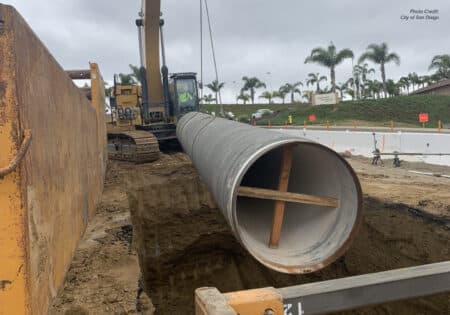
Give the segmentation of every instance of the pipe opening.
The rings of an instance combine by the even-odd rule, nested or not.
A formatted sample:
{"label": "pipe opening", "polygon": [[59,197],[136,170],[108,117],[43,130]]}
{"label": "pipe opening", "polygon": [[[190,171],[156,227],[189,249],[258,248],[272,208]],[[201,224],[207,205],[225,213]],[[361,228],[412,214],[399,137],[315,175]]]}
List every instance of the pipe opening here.
{"label": "pipe opening", "polygon": [[275,205],[275,200],[236,196],[234,214],[237,222],[236,230],[242,243],[259,261],[269,267],[283,272],[294,273],[311,272],[322,268],[341,256],[347,248],[359,220],[361,193],[358,180],[348,163],[335,152],[321,145],[309,142],[291,141],[266,150],[260,157],[255,157],[241,176],[240,186],[279,190],[279,185],[282,157],[285,146],[292,145],[292,165],[290,170],[287,192],[334,198],[338,200],[337,208],[286,201],[278,248],[269,248],[269,241],[272,228]]}

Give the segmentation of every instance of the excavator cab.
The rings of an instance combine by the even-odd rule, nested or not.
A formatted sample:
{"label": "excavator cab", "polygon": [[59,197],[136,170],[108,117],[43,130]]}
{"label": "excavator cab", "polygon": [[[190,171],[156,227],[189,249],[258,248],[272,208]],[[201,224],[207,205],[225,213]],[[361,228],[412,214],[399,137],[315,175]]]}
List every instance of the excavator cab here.
{"label": "excavator cab", "polygon": [[195,111],[199,111],[199,107],[198,88],[196,77],[196,73],[177,73],[171,75],[169,82],[170,108],[170,116],[178,119],[185,114],[189,112]]}

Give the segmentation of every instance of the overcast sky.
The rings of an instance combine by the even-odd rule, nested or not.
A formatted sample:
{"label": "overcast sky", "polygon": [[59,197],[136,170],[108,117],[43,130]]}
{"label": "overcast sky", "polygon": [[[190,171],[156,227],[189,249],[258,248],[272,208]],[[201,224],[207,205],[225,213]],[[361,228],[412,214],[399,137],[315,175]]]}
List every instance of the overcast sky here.
{"label": "overcast sky", "polygon": [[[287,82],[304,81],[309,72],[317,72],[329,76],[328,69],[312,64],[305,65],[304,61],[314,47],[329,45],[332,40],[338,49],[351,48],[357,57],[364,51],[368,44],[387,42],[390,49],[400,55],[401,65],[387,65],[387,77],[396,79],[410,72],[426,75],[432,56],[439,54],[450,53],[449,31],[450,27],[450,0],[413,0],[403,1],[381,0],[374,1],[362,0],[315,0],[311,1],[289,0],[208,0],[211,14],[220,81],[227,82],[223,98],[225,102],[233,102],[242,84],[241,78],[245,75],[258,77],[268,85],[268,89],[275,90]],[[139,64],[137,33],[134,21],[140,8],[140,0],[2,0],[7,4],[14,5],[65,69],[86,68],[90,60],[98,63],[105,79],[111,81],[114,73],[129,72],[128,64]],[[165,36],[168,66],[171,72],[200,71],[199,10],[199,0],[162,0],[162,10],[166,21]],[[438,10],[438,20],[401,20],[402,15],[411,16],[410,9],[421,10]],[[205,39],[205,83],[211,82],[214,78],[209,42]],[[348,60],[337,67],[337,82],[344,82],[350,77],[352,61]],[[377,67],[374,78],[380,79]]]}

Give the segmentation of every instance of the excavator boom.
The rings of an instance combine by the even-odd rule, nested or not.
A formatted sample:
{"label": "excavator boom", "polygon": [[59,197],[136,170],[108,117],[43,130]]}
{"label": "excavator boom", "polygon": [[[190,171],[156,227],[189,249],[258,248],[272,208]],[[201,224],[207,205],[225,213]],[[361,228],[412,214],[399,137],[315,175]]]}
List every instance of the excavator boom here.
{"label": "excavator boom", "polygon": [[150,109],[150,112],[165,112],[164,104],[163,89],[161,78],[160,53],[160,26],[161,4],[161,0],[142,0],[142,7],[143,27],[141,27],[142,37],[144,45],[144,57],[147,76],[147,83],[148,101]]}

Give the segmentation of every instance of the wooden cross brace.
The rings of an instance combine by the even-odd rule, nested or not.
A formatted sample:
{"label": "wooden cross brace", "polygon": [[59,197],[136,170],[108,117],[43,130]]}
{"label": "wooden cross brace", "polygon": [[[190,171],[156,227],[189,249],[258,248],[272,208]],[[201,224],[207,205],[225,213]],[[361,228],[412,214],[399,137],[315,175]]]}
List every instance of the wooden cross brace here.
{"label": "wooden cross brace", "polygon": [[314,205],[332,208],[337,208],[339,203],[337,198],[317,196],[312,195],[288,192],[289,177],[291,171],[294,145],[287,145],[282,148],[282,156],[280,166],[280,172],[278,184],[278,190],[267,189],[241,186],[238,192],[238,196],[263,199],[275,200],[275,205],[269,244],[269,248],[278,248],[280,240],[285,207],[285,203],[289,202]]}

